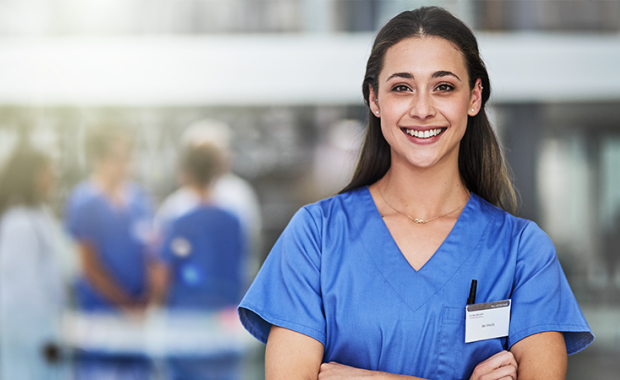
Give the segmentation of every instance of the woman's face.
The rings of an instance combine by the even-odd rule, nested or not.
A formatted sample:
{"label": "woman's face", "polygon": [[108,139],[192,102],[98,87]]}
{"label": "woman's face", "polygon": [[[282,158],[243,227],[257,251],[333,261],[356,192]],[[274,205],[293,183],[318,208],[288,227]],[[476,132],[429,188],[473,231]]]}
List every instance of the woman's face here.
{"label": "woman's face", "polygon": [[384,58],[383,68],[378,79],[378,91],[370,91],[370,107],[375,116],[380,117],[382,133],[391,147],[392,165],[407,165],[419,168],[429,168],[439,164],[458,165],[458,155],[459,143],[466,130],[468,116],[475,116],[480,108],[481,90],[478,79],[473,89],[470,89],[468,73],[462,53],[452,44],[446,40],[438,37],[406,38],[388,49]]}
{"label": "woman's face", "polygon": [[117,182],[123,181],[128,175],[131,168],[131,160],[132,146],[129,139],[122,137],[117,139],[109,149],[105,156],[99,161],[99,171],[110,180]]}

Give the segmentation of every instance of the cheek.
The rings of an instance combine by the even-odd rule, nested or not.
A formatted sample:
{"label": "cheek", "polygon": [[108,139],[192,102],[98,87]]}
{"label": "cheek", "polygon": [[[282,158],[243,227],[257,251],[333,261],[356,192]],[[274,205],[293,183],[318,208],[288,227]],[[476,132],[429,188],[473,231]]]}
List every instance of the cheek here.
{"label": "cheek", "polygon": [[468,100],[469,99],[464,99],[454,102],[447,102],[443,103],[441,107],[445,116],[450,119],[452,123],[466,123],[468,119],[468,114],[470,106]]}

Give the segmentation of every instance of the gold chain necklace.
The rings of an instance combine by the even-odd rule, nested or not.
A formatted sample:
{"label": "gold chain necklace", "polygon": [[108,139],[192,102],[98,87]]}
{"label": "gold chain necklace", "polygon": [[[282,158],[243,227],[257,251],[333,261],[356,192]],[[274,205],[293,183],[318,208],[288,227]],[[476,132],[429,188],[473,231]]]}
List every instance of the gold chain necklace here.
{"label": "gold chain necklace", "polygon": [[415,223],[418,224],[425,224],[437,219],[447,216],[451,214],[464,207],[467,203],[469,199],[462,205],[455,209],[445,214],[426,220],[411,217],[411,216],[405,213],[400,211],[389,204],[385,199],[379,186],[377,186],[377,189],[381,198],[386,205],[387,205],[395,211],[407,217]]}

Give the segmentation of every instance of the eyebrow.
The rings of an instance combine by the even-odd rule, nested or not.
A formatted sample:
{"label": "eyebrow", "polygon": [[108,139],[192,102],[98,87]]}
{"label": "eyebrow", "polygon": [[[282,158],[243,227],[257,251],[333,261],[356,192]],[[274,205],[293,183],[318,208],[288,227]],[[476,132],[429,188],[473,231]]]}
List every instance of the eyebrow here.
{"label": "eyebrow", "polygon": [[438,78],[448,76],[452,76],[456,78],[457,80],[461,81],[461,79],[455,74],[449,71],[445,71],[441,70],[443,71],[438,71],[434,73],[433,72],[432,78]]}
{"label": "eyebrow", "polygon": [[386,82],[392,79],[393,78],[397,78],[412,79],[414,78],[412,74],[405,72],[401,72],[399,73],[395,73],[389,76],[386,80]]}
{"label": "eyebrow", "polygon": [[[447,76],[451,76],[456,78],[457,80],[461,81],[461,79],[455,74],[449,71],[444,70],[440,70],[432,74],[432,78],[439,78]],[[386,82],[394,78],[414,79],[414,77],[411,73],[405,72],[398,72],[400,73],[395,73],[389,76],[386,80]]]}

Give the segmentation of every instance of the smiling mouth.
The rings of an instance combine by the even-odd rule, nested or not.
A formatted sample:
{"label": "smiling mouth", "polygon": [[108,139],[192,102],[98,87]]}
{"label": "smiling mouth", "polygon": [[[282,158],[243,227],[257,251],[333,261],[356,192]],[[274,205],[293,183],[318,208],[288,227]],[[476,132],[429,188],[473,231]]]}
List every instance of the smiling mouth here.
{"label": "smiling mouth", "polygon": [[413,137],[416,137],[422,139],[426,139],[437,136],[444,132],[447,128],[439,128],[422,131],[417,130],[413,129],[403,128],[401,129],[407,134]]}

